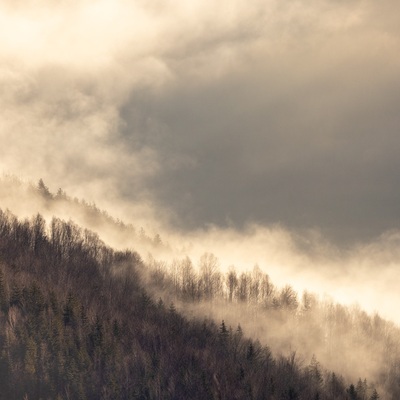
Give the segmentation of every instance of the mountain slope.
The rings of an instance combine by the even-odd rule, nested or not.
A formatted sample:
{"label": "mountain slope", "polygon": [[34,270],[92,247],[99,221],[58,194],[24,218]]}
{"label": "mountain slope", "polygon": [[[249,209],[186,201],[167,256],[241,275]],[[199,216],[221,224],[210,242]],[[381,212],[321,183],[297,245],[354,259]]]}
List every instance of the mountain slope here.
{"label": "mountain slope", "polygon": [[352,398],[353,385],[347,389],[343,379],[330,372],[324,371],[315,359],[306,367],[299,365],[295,355],[273,358],[269,349],[244,337],[240,328],[232,330],[222,322],[218,325],[211,321],[189,320],[179,315],[173,305],[165,306],[162,302],[156,303],[148,296],[141,283],[140,275],[143,264],[138,255],[130,252],[116,252],[103,244],[96,235],[73,224],[54,219],[48,228],[40,214],[30,220],[18,221],[11,213],[0,212],[0,300],[1,304],[0,347],[1,397],[9,399],[97,399],[341,399]]}

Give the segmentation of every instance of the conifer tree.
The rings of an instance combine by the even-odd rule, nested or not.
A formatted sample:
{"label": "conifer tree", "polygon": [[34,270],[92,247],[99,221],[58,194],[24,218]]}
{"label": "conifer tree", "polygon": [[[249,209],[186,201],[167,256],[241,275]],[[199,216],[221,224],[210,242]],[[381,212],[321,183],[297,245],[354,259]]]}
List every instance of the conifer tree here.
{"label": "conifer tree", "polygon": [[4,274],[3,270],[0,267],[0,308],[5,314],[8,310],[9,304],[8,291],[6,285]]}
{"label": "conifer tree", "polygon": [[380,397],[379,396],[377,391],[375,390],[377,389],[373,389],[373,391],[369,399],[370,400],[379,400]]}

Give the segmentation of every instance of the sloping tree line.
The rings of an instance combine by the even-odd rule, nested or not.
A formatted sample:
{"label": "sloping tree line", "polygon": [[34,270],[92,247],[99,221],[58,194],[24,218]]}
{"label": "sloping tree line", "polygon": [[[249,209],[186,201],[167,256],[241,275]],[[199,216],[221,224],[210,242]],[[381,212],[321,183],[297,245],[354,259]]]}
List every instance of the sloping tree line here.
{"label": "sloping tree line", "polygon": [[358,386],[348,386],[341,376],[325,371],[315,359],[307,366],[302,366],[294,353],[287,357],[273,357],[268,348],[245,337],[240,327],[234,330],[222,323],[218,325],[208,320],[189,320],[181,316],[172,305],[154,302],[145,291],[140,279],[144,266],[139,256],[132,252],[116,252],[104,245],[96,234],[80,228],[71,222],[53,219],[48,226],[40,215],[28,220],[20,221],[9,213],[0,211],[0,398],[7,399],[194,399],[360,399]]}
{"label": "sloping tree line", "polygon": [[370,315],[356,306],[349,307],[338,304],[329,299],[319,299],[315,294],[305,291],[300,298],[295,290],[289,285],[282,287],[275,286],[269,276],[256,265],[251,271],[237,272],[233,266],[227,272],[221,272],[218,259],[210,253],[205,253],[199,260],[198,264],[194,265],[190,258],[176,259],[169,263],[152,259],[148,263],[150,274],[149,282],[154,286],[153,293],[157,293],[171,301],[179,302],[188,312],[217,318],[230,311],[239,323],[247,321],[252,330],[252,336],[265,339],[272,349],[289,352],[296,349],[303,358],[317,354],[319,359],[331,369],[338,370],[347,376],[355,377],[355,371],[368,375],[372,385],[362,385],[363,378],[349,392],[358,394],[361,399],[376,398],[375,387],[389,399],[400,399],[400,330],[395,324],[380,317],[377,313]]}
{"label": "sloping tree line", "polygon": [[45,211],[55,215],[61,211],[62,215],[68,214],[69,215],[79,216],[79,222],[92,230],[96,230],[100,228],[108,230],[115,236],[123,240],[129,239],[137,242],[151,249],[159,248],[165,246],[159,234],[151,234],[142,227],[123,222],[121,219],[112,217],[107,211],[101,209],[94,203],[68,195],[61,187],[54,194],[41,178],[37,184],[25,183],[14,176],[4,175],[0,177],[0,202],[5,199],[15,199],[28,209],[34,204],[38,211],[42,213]]}

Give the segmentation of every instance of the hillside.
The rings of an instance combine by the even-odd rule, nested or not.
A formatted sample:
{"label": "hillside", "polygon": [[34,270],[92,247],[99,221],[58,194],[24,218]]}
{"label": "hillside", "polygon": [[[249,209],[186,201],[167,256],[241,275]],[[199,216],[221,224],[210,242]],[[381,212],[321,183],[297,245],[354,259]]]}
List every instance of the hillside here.
{"label": "hillside", "polygon": [[290,354],[294,349],[299,358],[306,362],[315,357],[325,368],[338,371],[349,380],[355,381],[361,376],[374,385],[385,399],[400,399],[399,369],[400,361],[400,328],[392,322],[384,319],[376,312],[370,315],[356,305],[346,306],[338,303],[327,297],[321,298],[314,294],[306,291],[300,297],[290,285],[279,287],[257,266],[250,271],[239,272],[232,268],[226,272],[220,271],[218,259],[210,253],[205,253],[201,258],[197,269],[189,258],[177,259],[170,263],[154,260],[148,264],[148,269],[153,272],[147,282],[148,288],[154,293],[162,294],[169,301],[174,301],[185,315],[194,315],[207,317],[216,320],[224,319],[226,323],[233,324],[239,320],[247,333],[269,347],[274,354]]}
{"label": "hillside", "polygon": [[134,226],[110,215],[107,211],[100,209],[95,203],[90,203],[83,199],[72,197],[60,188],[52,192],[41,178],[37,184],[26,182],[12,175],[2,175],[0,179],[0,203],[3,210],[7,209],[16,215],[31,218],[32,210],[50,221],[54,215],[64,220],[72,220],[80,226],[96,232],[101,231],[104,240],[114,248],[123,249],[129,247],[134,243],[136,248],[144,252],[167,249],[167,245],[163,243],[158,233],[150,233],[140,224]]}
{"label": "hillside", "polygon": [[390,400],[400,400],[400,188],[400,134],[400,2],[391,0],[317,1],[229,0],[225,1],[93,0],[2,0],[0,10],[0,400]]}
{"label": "hillside", "polygon": [[337,374],[325,370],[314,357],[306,366],[298,360],[294,351],[289,357],[272,355],[269,348],[247,338],[240,327],[231,328],[222,321],[216,323],[210,320],[186,318],[177,313],[174,305],[155,301],[146,292],[141,275],[145,267],[138,254],[130,252],[117,252],[104,245],[96,235],[73,224],[54,218],[48,226],[40,215],[28,220],[20,220],[3,210],[0,214],[0,293],[1,313],[0,340],[1,396],[5,399],[245,399],[357,399],[365,392],[371,398],[376,398],[373,389],[361,381],[352,385]]}

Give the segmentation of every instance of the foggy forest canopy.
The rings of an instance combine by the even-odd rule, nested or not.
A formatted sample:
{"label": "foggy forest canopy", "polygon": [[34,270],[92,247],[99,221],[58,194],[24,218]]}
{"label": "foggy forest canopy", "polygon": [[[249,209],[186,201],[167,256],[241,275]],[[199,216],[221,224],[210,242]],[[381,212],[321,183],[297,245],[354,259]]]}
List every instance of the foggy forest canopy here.
{"label": "foggy forest canopy", "polygon": [[[219,258],[207,249],[197,258],[179,253],[172,256],[174,246],[163,235],[147,233],[143,228],[116,219],[94,205],[71,197],[61,189],[53,194],[41,179],[37,185],[27,184],[13,177],[2,177],[1,186],[2,203],[24,208],[26,214],[20,218],[5,208],[0,211],[0,369],[3,399],[56,399],[189,399],[398,399],[400,395],[400,331],[397,325],[383,318],[377,313],[367,313],[357,306],[348,306],[306,290],[299,293],[290,285],[291,275],[284,285],[276,284],[262,265],[222,268]],[[102,240],[102,235],[130,244],[128,249],[113,249]]]}
{"label": "foggy forest canopy", "polygon": [[399,176],[400,120],[400,2],[396,0],[218,0],[73,0],[1,0],[0,5],[0,174],[0,240],[0,399],[202,399],[299,399],[398,400],[400,396],[399,292],[400,282]]}

